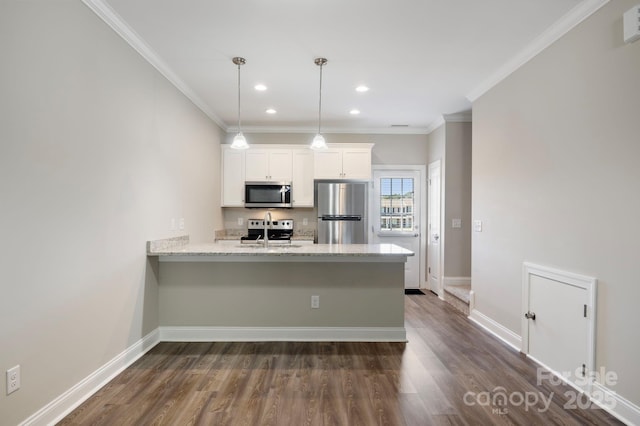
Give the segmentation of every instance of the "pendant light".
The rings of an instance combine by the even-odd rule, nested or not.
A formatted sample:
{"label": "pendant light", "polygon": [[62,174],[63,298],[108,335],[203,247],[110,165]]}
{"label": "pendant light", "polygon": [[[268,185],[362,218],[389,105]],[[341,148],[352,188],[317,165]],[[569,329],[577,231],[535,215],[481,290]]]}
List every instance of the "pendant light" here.
{"label": "pendant light", "polygon": [[241,125],[241,114],[240,91],[240,67],[246,63],[245,59],[241,57],[234,57],[232,60],[233,63],[237,65],[238,69],[238,132],[236,136],[235,136],[231,145],[231,148],[236,149],[245,149],[250,148],[242,132]]}
{"label": "pendant light", "polygon": [[314,63],[320,67],[320,74],[319,97],[318,122],[318,131],[312,142],[310,148],[316,150],[323,150],[328,148],[325,140],[321,133],[321,118],[322,96],[322,68],[327,62],[327,58],[315,58]]}

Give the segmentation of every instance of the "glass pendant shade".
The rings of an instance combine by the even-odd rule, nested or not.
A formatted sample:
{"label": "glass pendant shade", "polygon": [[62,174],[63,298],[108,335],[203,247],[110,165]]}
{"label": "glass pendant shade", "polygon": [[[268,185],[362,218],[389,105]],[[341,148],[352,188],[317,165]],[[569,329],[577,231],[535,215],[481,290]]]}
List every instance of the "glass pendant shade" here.
{"label": "glass pendant shade", "polygon": [[236,136],[235,136],[231,145],[231,149],[237,149],[241,150],[250,148],[242,132],[241,121],[241,115],[240,82],[240,67],[246,63],[245,59],[241,57],[233,57],[232,61],[238,68],[238,132]]}
{"label": "glass pendant shade", "polygon": [[311,144],[310,148],[314,150],[324,150],[328,148],[325,140],[321,133],[321,122],[322,114],[321,116],[322,106],[322,68],[327,62],[327,58],[317,58],[313,61],[320,68],[319,91],[318,116],[318,131]]}
{"label": "glass pendant shade", "polygon": [[318,150],[323,150],[328,148],[328,147],[324,138],[321,134],[317,134],[314,138],[310,147],[311,149]]}
{"label": "glass pendant shade", "polygon": [[236,149],[246,149],[250,148],[242,132],[239,132],[234,138],[232,143],[231,148]]}

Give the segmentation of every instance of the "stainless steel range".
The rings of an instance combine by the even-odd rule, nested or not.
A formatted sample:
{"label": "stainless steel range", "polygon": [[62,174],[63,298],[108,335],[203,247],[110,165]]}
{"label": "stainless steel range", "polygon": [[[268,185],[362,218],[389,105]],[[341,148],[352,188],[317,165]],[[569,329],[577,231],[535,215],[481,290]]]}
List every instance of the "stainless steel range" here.
{"label": "stainless steel range", "polygon": [[249,219],[247,222],[248,232],[247,236],[241,237],[241,242],[255,243],[264,240],[265,234],[265,229],[268,231],[268,240],[273,241],[290,242],[293,231],[294,221],[291,219],[284,219],[280,220],[266,221],[266,228],[264,219]]}

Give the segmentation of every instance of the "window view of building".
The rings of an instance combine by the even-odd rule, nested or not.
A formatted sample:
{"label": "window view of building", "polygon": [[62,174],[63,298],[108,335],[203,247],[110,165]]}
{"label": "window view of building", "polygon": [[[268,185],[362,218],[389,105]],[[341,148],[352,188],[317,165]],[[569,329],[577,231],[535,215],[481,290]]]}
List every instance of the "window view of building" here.
{"label": "window view of building", "polygon": [[412,231],[414,226],[414,217],[413,213],[414,209],[414,183],[412,178],[381,178],[380,183],[380,227],[382,231]]}

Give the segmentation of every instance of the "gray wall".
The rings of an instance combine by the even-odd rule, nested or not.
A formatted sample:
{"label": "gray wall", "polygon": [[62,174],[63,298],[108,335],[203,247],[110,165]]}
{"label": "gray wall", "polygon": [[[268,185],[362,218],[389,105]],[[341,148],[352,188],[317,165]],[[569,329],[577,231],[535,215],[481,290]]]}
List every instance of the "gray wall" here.
{"label": "gray wall", "polygon": [[[427,135],[403,135],[381,134],[324,134],[327,143],[371,143],[375,144],[372,151],[372,163],[392,165],[401,164],[413,165],[418,164],[427,164],[428,159],[427,150]],[[244,131],[245,135],[249,144],[299,144],[306,147],[311,144],[314,134],[294,133],[248,133]],[[230,145],[236,133],[226,134],[226,143]]]}
{"label": "gray wall", "polygon": [[[445,210],[443,220],[443,225],[446,229],[445,236],[444,257],[444,277],[471,277],[471,168],[472,164],[471,147],[471,131],[472,127],[471,123],[446,122],[446,166],[444,171],[445,175]],[[462,220],[462,228],[452,228],[452,221],[455,217]]]}
{"label": "gray wall", "polygon": [[472,273],[477,310],[520,335],[522,262],[529,261],[598,278],[596,366],[618,373],[619,383],[611,390],[640,406],[640,364],[640,329],[637,325],[637,304],[640,297],[638,274],[640,227],[637,220],[640,216],[640,143],[640,41],[626,46],[622,41],[622,15],[638,0],[616,0],[608,4],[476,101],[473,105],[473,218],[483,220],[483,233],[473,233]]}
{"label": "gray wall", "polygon": [[[85,6],[76,0],[59,0],[46,2],[6,1],[0,2],[0,49],[3,58],[0,68],[0,193],[3,197],[0,212],[0,283],[3,306],[0,312],[0,420],[2,424],[17,424],[158,327],[158,291],[153,273],[148,273],[144,241],[177,235],[178,231],[169,231],[171,218],[185,218],[186,230],[196,240],[212,239],[214,229],[221,227],[219,176],[220,130]],[[18,363],[22,370],[22,388],[9,396],[5,395],[4,371]]]}
{"label": "gray wall", "polygon": [[[160,326],[252,327],[404,327],[404,294],[398,290],[404,287],[403,275],[404,263],[376,262],[160,262]],[[310,309],[311,294],[320,296],[320,309]]]}
{"label": "gray wall", "polygon": [[[446,122],[428,135],[428,151],[429,163],[441,160],[441,184],[442,188],[441,221],[441,241],[444,259],[444,269],[441,273],[442,277],[471,277],[471,147],[471,123],[465,122]],[[452,228],[452,218],[458,218],[462,220],[462,228]]]}

